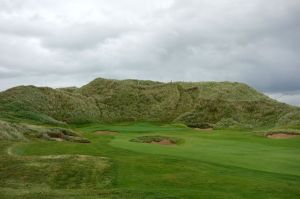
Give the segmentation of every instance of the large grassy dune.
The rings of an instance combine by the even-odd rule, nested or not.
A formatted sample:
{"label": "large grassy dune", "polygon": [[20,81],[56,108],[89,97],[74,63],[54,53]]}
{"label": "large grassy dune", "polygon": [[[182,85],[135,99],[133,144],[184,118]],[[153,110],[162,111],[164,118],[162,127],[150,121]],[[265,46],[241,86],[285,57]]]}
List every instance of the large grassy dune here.
{"label": "large grassy dune", "polygon": [[278,102],[266,96],[245,84],[232,82],[173,82],[167,83],[137,80],[112,80],[99,78],[80,88],[67,88],[55,89],[42,87],[26,86],[19,86],[0,93],[0,119],[10,121],[43,123],[61,125],[68,123],[74,123],[79,124],[99,122],[148,121],[165,122],[179,122],[187,125],[201,128],[205,127],[241,129],[283,127],[287,127],[300,128],[300,108]]}
{"label": "large grassy dune", "polygon": [[147,198],[190,198],[226,198],[273,199],[300,198],[300,108],[279,102],[268,97],[245,84],[230,82],[171,82],[167,83],[136,80],[112,80],[99,78],[80,88],[71,87],[58,89],[30,86],[19,86],[0,93],[0,199],[29,199],[52,198],[77,199],[122,198],[134,199]]}

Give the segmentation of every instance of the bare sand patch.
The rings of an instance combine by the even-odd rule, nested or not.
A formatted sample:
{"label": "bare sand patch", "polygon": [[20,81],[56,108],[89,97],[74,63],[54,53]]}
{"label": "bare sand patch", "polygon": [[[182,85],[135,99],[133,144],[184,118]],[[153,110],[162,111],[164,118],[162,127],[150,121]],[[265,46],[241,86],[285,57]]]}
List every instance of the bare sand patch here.
{"label": "bare sand patch", "polygon": [[268,138],[275,139],[285,139],[297,137],[299,136],[298,134],[290,133],[274,133],[276,134],[271,134],[267,135]]}
{"label": "bare sand patch", "polygon": [[61,138],[51,138],[51,140],[57,141],[61,142],[65,140]]}
{"label": "bare sand patch", "polygon": [[96,131],[95,134],[100,135],[115,135],[119,134],[119,132],[111,131]]}
{"label": "bare sand patch", "polygon": [[167,145],[174,145],[176,144],[167,139],[163,139],[165,140],[158,141],[154,141],[150,142],[150,144],[154,144]]}
{"label": "bare sand patch", "polygon": [[204,129],[200,128],[194,128],[194,130],[200,131],[204,131],[209,132],[213,131],[213,128],[202,128]]}
{"label": "bare sand patch", "polygon": [[151,144],[167,145],[171,145],[175,146],[175,145],[183,143],[184,141],[183,139],[175,137],[170,137],[157,135],[154,135],[150,136],[143,136],[134,138],[128,141],[135,142]]}

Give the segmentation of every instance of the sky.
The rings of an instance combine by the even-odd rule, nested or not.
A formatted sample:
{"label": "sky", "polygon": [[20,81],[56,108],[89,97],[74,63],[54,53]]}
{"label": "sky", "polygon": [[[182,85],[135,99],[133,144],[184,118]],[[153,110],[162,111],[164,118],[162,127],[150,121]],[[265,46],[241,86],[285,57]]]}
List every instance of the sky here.
{"label": "sky", "polygon": [[164,0],[43,0],[0,0],[0,91],[18,85],[31,85],[57,87],[76,86],[82,86],[97,77],[119,79],[146,79],[162,81],[231,81],[244,82],[278,100],[300,106],[300,0]]}

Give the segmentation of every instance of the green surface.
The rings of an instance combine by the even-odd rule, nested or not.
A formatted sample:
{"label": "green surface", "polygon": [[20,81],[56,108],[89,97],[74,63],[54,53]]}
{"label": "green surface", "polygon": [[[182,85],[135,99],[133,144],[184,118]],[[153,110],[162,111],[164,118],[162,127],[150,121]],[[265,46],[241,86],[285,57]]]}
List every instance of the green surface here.
{"label": "green surface", "polygon": [[[195,130],[177,125],[141,123],[123,123],[121,124],[101,124],[73,126],[75,130],[92,142],[88,144],[84,144],[68,142],[58,142],[35,139],[26,141],[0,141],[0,180],[0,198],[62,198],[73,199],[82,198],[86,199],[97,198],[220,198],[264,198],[300,198],[300,137],[282,140],[269,139],[253,132],[225,130],[203,131]],[[184,143],[169,146],[153,144],[131,142],[128,140],[142,136],[156,136],[158,135],[183,139]],[[120,132],[113,135],[101,135],[93,133],[99,130],[108,130]]]}

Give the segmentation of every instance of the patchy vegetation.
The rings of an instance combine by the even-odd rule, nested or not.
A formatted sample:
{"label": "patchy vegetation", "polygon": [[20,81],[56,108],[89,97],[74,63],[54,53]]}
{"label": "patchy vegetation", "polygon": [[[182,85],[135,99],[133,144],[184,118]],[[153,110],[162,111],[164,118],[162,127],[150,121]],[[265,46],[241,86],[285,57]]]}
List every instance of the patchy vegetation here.
{"label": "patchy vegetation", "polygon": [[24,86],[16,87],[0,93],[0,117],[8,121],[45,123],[55,125],[64,125],[72,123],[114,122],[135,121],[150,121],[183,123],[189,126],[197,128],[242,128],[277,127],[300,128],[300,108],[277,102],[258,92],[246,85],[241,83],[219,82],[202,82],[198,83],[180,82],[166,83],[136,80],[112,80],[99,78],[80,88],[64,88],[60,89],[42,88],[31,86]]}
{"label": "patchy vegetation", "polygon": [[26,125],[11,123],[3,121],[0,120],[0,140],[26,140],[26,138],[24,134],[30,130]]}
{"label": "patchy vegetation", "polygon": [[87,190],[96,189],[100,192],[111,187],[113,179],[110,173],[111,166],[111,162],[105,158],[83,155],[57,155],[35,156],[21,156],[5,154],[5,147],[10,143],[0,142],[0,147],[1,151],[0,156],[1,167],[0,174],[0,198],[66,198],[63,196],[72,195],[72,191],[81,190]]}
{"label": "patchy vegetation", "polygon": [[63,128],[55,127],[56,128],[50,127],[46,127],[33,125],[23,124],[14,123],[2,121],[0,119],[0,140],[26,140],[35,138],[39,138],[48,140],[57,141],[67,141],[83,143],[89,143],[89,140],[86,139],[78,135],[78,134],[71,130]]}
{"label": "patchy vegetation", "polygon": [[90,143],[90,141],[82,137],[81,137],[76,133],[70,130],[61,128],[50,128],[43,130],[38,136],[38,137],[42,137],[49,140],[58,141],[67,141],[83,143]]}

